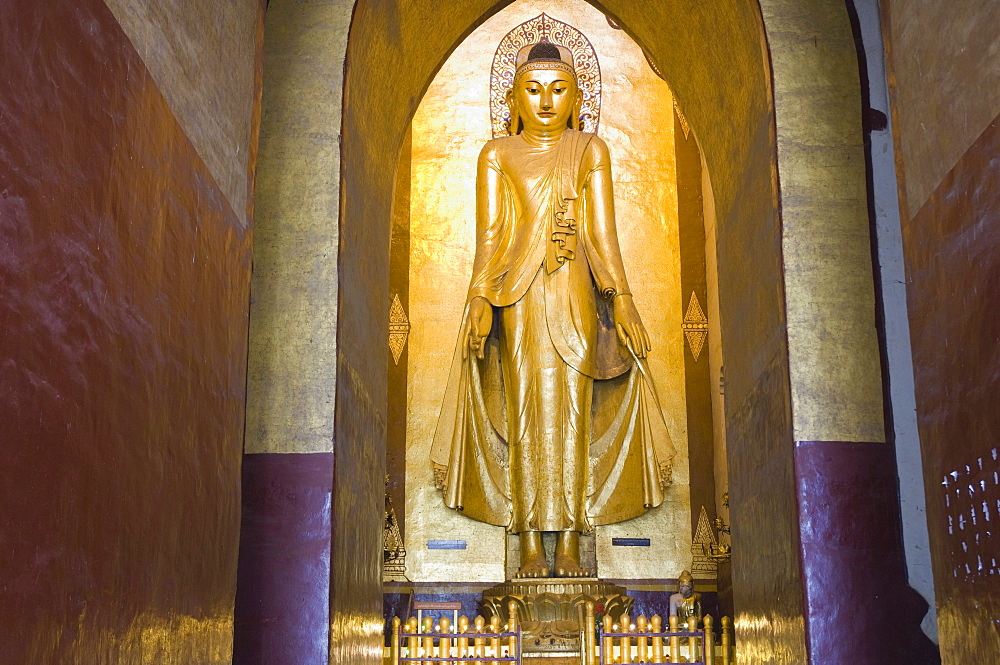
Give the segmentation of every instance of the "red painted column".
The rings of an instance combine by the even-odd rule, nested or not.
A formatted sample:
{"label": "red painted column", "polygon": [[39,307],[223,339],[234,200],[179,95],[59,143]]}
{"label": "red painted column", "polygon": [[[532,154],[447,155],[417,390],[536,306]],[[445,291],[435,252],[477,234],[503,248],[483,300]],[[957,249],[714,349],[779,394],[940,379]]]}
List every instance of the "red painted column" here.
{"label": "red painted column", "polygon": [[333,476],[333,453],[313,453],[309,454],[253,454],[244,456],[243,477],[243,510],[236,608],[236,620],[233,665],[298,665],[326,663],[329,637],[331,507]]}
{"label": "red painted column", "polygon": [[801,564],[805,589],[805,608],[811,664],[820,665],[849,665],[857,663],[904,663],[911,665],[940,662],[931,643],[918,627],[927,604],[907,583],[900,524],[895,457],[890,443],[803,441],[795,443],[795,470],[799,507]]}

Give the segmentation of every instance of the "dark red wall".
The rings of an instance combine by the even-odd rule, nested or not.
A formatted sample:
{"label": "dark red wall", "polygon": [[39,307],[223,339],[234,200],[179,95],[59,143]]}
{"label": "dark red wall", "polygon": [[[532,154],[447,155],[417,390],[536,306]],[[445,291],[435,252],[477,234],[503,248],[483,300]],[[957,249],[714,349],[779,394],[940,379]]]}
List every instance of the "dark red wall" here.
{"label": "dark red wall", "polygon": [[215,662],[230,645],[238,540],[250,239],[186,137],[126,36],[100,0],[7,0],[0,4],[0,447],[0,662],[37,664],[165,662]]}
{"label": "dark red wall", "polygon": [[246,454],[243,469],[243,507],[235,617],[233,665],[319,665],[327,662],[329,642],[331,510],[334,470],[332,453],[290,454]]}
{"label": "dark red wall", "polygon": [[972,662],[988,654],[1000,658],[1000,486],[997,480],[1000,469],[1000,158],[1000,117],[991,124],[942,181],[930,199],[903,228],[919,431],[923,453],[928,519],[942,650],[945,662]]}

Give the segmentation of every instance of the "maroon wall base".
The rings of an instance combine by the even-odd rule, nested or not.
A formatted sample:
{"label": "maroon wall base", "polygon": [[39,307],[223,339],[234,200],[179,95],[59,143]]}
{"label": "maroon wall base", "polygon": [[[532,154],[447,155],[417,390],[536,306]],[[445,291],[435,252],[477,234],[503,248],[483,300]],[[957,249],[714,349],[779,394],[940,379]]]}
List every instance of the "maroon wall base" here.
{"label": "maroon wall base", "polygon": [[795,467],[799,505],[802,567],[806,599],[806,612],[811,662],[815,665],[854,665],[858,663],[902,664],[911,665],[939,662],[935,649],[918,626],[928,607],[921,597],[907,585],[898,509],[898,493],[893,446],[881,443],[799,441],[795,447]]}
{"label": "maroon wall base", "polygon": [[319,665],[327,663],[330,590],[331,495],[333,478],[333,453],[310,454],[253,454],[244,456],[243,477],[243,512],[236,603],[234,665]]}

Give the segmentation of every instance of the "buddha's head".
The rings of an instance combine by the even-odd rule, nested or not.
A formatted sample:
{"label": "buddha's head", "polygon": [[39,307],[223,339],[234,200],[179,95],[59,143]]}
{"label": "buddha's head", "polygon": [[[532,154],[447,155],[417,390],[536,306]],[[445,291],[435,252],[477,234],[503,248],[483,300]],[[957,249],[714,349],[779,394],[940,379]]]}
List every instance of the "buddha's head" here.
{"label": "buddha's head", "polygon": [[513,87],[507,94],[507,102],[511,117],[509,133],[513,135],[525,129],[532,133],[548,133],[569,127],[577,129],[582,98],[570,51],[549,42],[544,41],[524,48],[518,55]]}
{"label": "buddha's head", "polygon": [[687,598],[691,597],[694,591],[694,585],[692,576],[689,571],[684,570],[679,577],[679,591],[683,598]]}

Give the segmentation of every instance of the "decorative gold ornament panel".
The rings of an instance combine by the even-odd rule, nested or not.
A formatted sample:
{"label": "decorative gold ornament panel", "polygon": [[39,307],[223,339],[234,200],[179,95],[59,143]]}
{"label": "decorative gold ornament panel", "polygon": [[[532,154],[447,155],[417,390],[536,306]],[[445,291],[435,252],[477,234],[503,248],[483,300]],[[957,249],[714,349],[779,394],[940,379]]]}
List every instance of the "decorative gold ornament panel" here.
{"label": "decorative gold ornament panel", "polygon": [[702,308],[695,292],[692,292],[682,326],[687,341],[695,363],[699,358],[708,334],[708,320]]}
{"label": "decorative gold ornament panel", "polygon": [[718,572],[717,560],[713,556],[716,546],[716,538],[709,521],[706,509],[703,505],[701,508],[695,536],[692,543],[692,574],[699,579],[716,579]]}
{"label": "decorative gold ornament panel", "polygon": [[405,575],[405,565],[406,551],[400,531],[397,516],[390,496],[387,490],[385,497],[384,528],[383,541],[383,581],[408,581]]}
{"label": "decorative gold ornament panel", "polygon": [[394,363],[398,365],[399,359],[406,344],[410,329],[410,323],[400,301],[398,294],[395,294],[390,308],[389,321],[389,347],[394,359]]}

